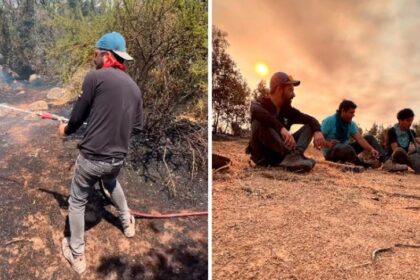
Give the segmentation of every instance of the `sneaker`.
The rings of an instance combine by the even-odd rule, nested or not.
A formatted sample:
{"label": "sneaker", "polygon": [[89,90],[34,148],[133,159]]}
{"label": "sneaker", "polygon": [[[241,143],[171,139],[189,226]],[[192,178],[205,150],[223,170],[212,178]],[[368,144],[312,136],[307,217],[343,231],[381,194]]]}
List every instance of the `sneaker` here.
{"label": "sneaker", "polygon": [[124,222],[123,225],[124,235],[129,238],[134,237],[135,233],[135,220],[134,216],[130,215],[128,222]]}
{"label": "sneaker", "polygon": [[62,250],[64,257],[68,260],[71,265],[73,270],[77,272],[78,274],[82,274],[86,269],[86,263],[84,255],[80,256],[74,256],[71,251],[69,244],[69,239],[70,238],[66,237],[62,240]]}
{"label": "sneaker", "polygon": [[281,161],[280,167],[286,168],[288,170],[294,172],[308,172],[312,169],[313,165],[313,163],[309,160],[303,158],[302,155],[295,153],[291,153],[287,155],[286,155],[282,162]]}
{"label": "sneaker", "polygon": [[393,162],[400,164],[409,164],[410,162],[408,155],[402,148],[397,148],[392,155],[392,158]]}
{"label": "sneaker", "polygon": [[397,172],[406,171],[408,170],[408,166],[405,164],[399,164],[392,162],[390,159],[386,161],[383,166],[383,170],[389,172]]}

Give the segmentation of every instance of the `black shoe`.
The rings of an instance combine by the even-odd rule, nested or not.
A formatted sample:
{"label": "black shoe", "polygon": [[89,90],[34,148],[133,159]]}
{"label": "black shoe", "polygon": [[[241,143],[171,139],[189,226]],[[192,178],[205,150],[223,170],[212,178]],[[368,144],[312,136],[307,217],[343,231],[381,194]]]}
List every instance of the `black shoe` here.
{"label": "black shoe", "polygon": [[303,155],[302,156],[305,160],[309,160],[312,164],[312,167],[313,169],[316,164],[316,161],[314,159],[306,157],[307,156]]}
{"label": "black shoe", "polygon": [[280,167],[286,168],[288,171],[300,173],[298,172],[309,172],[312,168],[314,164],[309,160],[303,158],[303,156],[299,154],[295,153],[291,153],[287,155],[286,155],[282,162],[281,161]]}

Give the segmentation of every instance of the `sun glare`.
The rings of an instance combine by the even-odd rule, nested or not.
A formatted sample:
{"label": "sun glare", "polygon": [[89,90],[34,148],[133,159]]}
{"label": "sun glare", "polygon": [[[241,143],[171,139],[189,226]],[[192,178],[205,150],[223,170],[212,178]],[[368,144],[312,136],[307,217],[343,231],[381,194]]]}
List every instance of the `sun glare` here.
{"label": "sun glare", "polygon": [[268,73],[269,70],[267,65],[265,63],[259,62],[255,64],[255,70],[261,77],[265,77]]}

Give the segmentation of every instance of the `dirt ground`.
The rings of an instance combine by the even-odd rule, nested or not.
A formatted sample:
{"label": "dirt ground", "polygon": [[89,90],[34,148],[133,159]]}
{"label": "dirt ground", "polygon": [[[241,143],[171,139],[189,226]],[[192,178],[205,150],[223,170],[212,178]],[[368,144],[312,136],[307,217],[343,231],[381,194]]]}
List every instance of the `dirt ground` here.
{"label": "dirt ground", "polygon": [[[168,219],[162,220],[136,219],[136,236],[130,240],[124,237],[115,208],[107,203],[99,192],[93,194],[86,209],[86,250],[87,270],[81,278],[71,269],[61,252],[61,239],[68,234],[67,209],[67,201],[75,160],[78,153],[76,146],[80,135],[64,142],[57,137],[56,132],[59,123],[49,120],[42,120],[36,117],[0,108],[0,252],[0,279],[207,279],[207,217]],[[135,172],[126,166],[119,178],[127,196],[128,204],[132,209],[148,213],[152,212],[167,213],[185,211],[207,211],[207,177],[199,178],[195,187],[199,195],[191,198],[183,194],[183,186],[177,183],[179,196],[169,197],[164,181],[146,182]],[[32,90],[27,88],[25,95],[16,96],[11,93],[0,92],[0,101],[25,108],[25,104],[42,99],[46,93],[45,89]],[[70,111],[67,107],[55,111]],[[184,175],[175,173],[179,178]]]}
{"label": "dirt ground", "polygon": [[263,168],[249,167],[247,154],[243,153],[248,140],[234,140],[232,141],[213,141],[213,152],[230,157],[234,163],[228,171],[213,173],[213,279],[413,279],[420,279],[420,177],[412,172],[392,174],[379,170],[368,170],[362,173],[343,172],[336,167],[328,165],[322,158],[321,153],[312,148],[305,154],[318,160],[314,170],[307,174],[292,174],[277,168]]}

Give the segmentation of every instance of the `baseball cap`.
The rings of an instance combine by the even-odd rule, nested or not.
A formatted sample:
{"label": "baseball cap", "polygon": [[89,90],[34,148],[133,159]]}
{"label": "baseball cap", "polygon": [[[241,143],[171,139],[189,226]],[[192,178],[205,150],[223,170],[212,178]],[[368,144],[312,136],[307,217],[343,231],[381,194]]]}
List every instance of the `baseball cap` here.
{"label": "baseball cap", "polygon": [[99,49],[108,50],[113,52],[125,60],[133,60],[133,59],[126,51],[126,43],[124,38],[120,33],[116,32],[109,32],[111,33],[107,33],[100,38],[96,43],[95,47]]}
{"label": "baseball cap", "polygon": [[300,83],[300,81],[298,80],[294,80],[292,76],[285,74],[287,73],[281,72],[275,72],[277,73],[273,74],[270,80],[270,89],[272,90],[276,87],[280,85],[286,85],[290,84],[294,86],[298,86]]}

